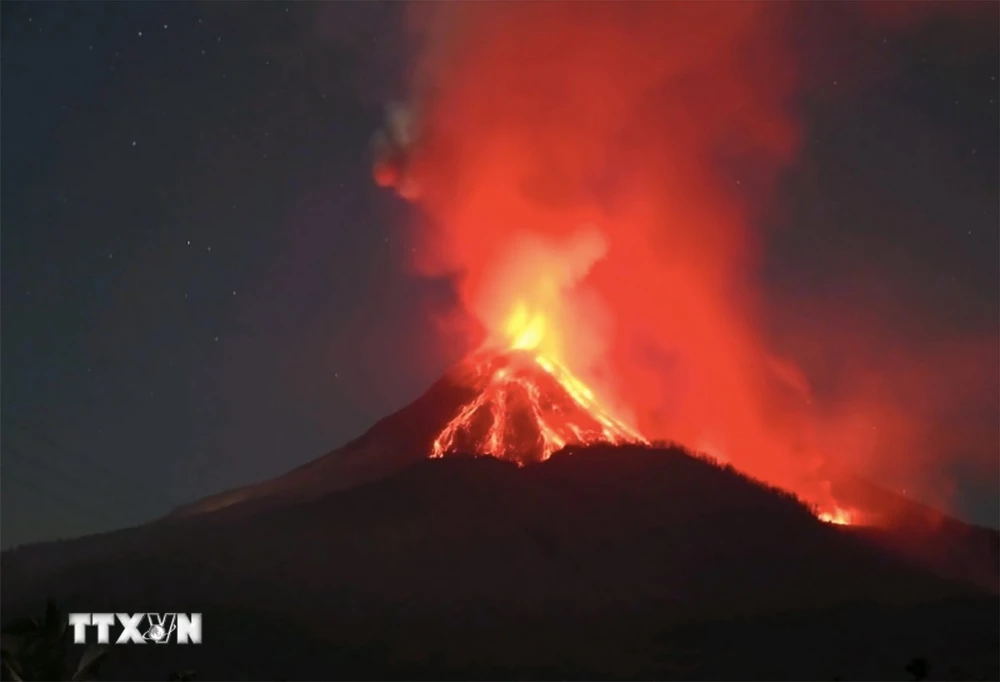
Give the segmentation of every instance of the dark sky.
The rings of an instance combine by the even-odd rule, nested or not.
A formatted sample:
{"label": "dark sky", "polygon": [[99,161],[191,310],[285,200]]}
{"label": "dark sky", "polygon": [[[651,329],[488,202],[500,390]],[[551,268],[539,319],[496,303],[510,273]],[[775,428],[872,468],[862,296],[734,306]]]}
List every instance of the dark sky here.
{"label": "dark sky", "polygon": [[[2,546],[138,524],[206,494],[276,475],[334,448],[418,395],[462,350],[439,343],[428,319],[451,301],[450,285],[411,277],[403,266],[411,210],[371,183],[369,141],[387,98],[397,95],[408,56],[399,37],[399,6],[364,3],[1,3],[2,13],[2,462]],[[811,93],[802,103],[807,140],[798,163],[782,185],[784,212],[777,220],[808,229],[777,231],[765,265],[769,286],[786,289],[829,287],[828,276],[860,253],[891,275],[899,293],[940,323],[975,332],[998,330],[1000,248],[997,23],[972,35],[944,19],[904,37],[874,30],[853,36],[836,59],[815,63]],[[967,478],[958,501],[964,517],[996,525],[996,487]]]}

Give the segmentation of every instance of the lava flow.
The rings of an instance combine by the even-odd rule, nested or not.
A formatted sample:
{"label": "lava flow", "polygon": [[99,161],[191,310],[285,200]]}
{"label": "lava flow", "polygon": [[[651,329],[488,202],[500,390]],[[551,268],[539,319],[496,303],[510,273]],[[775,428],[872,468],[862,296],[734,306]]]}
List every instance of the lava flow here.
{"label": "lava flow", "polygon": [[837,525],[853,525],[855,514],[837,506],[833,511],[826,512],[826,511],[818,513],[818,518],[825,522]]}
{"label": "lava flow", "polygon": [[610,413],[598,400],[590,389],[565,366],[540,351],[544,328],[544,317],[529,317],[520,306],[508,321],[506,332],[511,345],[504,351],[484,350],[469,357],[463,369],[470,375],[464,379],[476,390],[476,394],[444,428],[433,444],[431,457],[441,457],[451,453],[473,453],[493,456],[522,464],[547,459],[556,451],[570,444],[647,442],[643,436]]}

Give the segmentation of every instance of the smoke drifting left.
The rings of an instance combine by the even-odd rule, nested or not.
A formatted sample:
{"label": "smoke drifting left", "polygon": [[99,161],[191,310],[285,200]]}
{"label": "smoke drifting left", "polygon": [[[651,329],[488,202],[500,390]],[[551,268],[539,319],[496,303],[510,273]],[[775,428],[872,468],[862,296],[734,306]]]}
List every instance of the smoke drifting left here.
{"label": "smoke drifting left", "polygon": [[[546,317],[557,356],[648,437],[670,439],[730,461],[751,475],[818,500],[830,464],[877,471],[879,458],[892,457],[896,473],[910,465],[910,479],[939,477],[943,444],[929,440],[926,419],[996,391],[996,381],[984,380],[977,364],[995,339],[941,339],[932,346],[906,341],[878,324],[804,326],[763,295],[757,274],[766,240],[755,219],[775,201],[774,181],[795,163],[802,126],[795,108],[803,91],[796,71],[795,6],[779,3],[596,3],[586,6],[557,3],[439,3],[413,5],[413,24],[420,46],[408,116],[384,140],[375,175],[421,205],[430,218],[413,266],[421,275],[453,277],[464,311],[481,326],[470,347],[496,331],[515,305],[526,305]],[[811,381],[829,353],[837,356],[837,391],[817,396]],[[995,434],[981,431],[957,451],[995,453]],[[780,344],[795,355],[779,358],[772,342],[786,333],[797,342]],[[890,365],[875,358],[902,341]],[[902,395],[923,396],[918,405],[899,406]],[[911,26],[892,14],[891,25]],[[830,307],[831,320],[843,302]]]}

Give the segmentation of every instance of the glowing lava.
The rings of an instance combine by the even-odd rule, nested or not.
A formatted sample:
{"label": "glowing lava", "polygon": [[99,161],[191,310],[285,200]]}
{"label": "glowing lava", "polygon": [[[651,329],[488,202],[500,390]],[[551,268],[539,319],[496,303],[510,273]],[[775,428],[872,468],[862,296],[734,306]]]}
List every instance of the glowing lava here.
{"label": "glowing lava", "polygon": [[837,525],[853,525],[857,523],[856,514],[840,507],[835,507],[832,511],[819,513],[818,518],[822,521]]}
{"label": "glowing lava", "polygon": [[465,379],[478,392],[444,428],[433,444],[431,457],[442,457],[451,453],[471,453],[489,455],[521,463],[545,460],[558,450],[570,444],[648,442],[641,434],[610,413],[598,400],[590,388],[561,363],[540,351],[546,336],[546,318],[540,314],[530,314],[526,306],[517,304],[503,327],[509,345],[505,351],[484,350],[470,357],[463,368],[471,375]]}

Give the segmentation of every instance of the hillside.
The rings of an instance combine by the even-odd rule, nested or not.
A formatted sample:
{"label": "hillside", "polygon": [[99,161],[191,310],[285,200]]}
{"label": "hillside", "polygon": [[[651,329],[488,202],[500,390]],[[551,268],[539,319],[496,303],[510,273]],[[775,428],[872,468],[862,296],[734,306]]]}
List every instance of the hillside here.
{"label": "hillside", "polygon": [[[680,451],[629,446],[564,452],[543,463],[522,468],[489,458],[424,460],[384,479],[310,500],[241,513],[181,517],[113,534],[17,549],[2,556],[3,615],[36,609],[47,594],[78,610],[176,610],[205,612],[205,646],[171,651],[179,666],[197,667],[209,678],[460,677],[825,678],[848,675],[885,679],[900,678],[909,656],[933,656],[940,674],[995,674],[999,636],[996,595],[937,576],[892,552],[863,532],[823,523],[791,497]],[[140,677],[153,659],[135,651],[108,670],[119,678]],[[277,650],[260,634],[277,628],[296,636]],[[254,672],[238,661],[246,655],[261,660]],[[261,623],[245,633],[239,622]],[[241,638],[221,632],[239,627]],[[794,647],[777,644],[794,637]]]}
{"label": "hillside", "polygon": [[571,444],[645,442],[643,438],[604,410],[586,387],[564,367],[543,357],[526,351],[486,349],[466,357],[412,403],[372,426],[365,434],[330,453],[274,479],[214,495],[173,511],[172,517],[214,512],[239,506],[235,513],[272,506],[290,498],[301,501],[384,477],[419,459],[472,452],[526,464],[548,458],[554,451]]}

